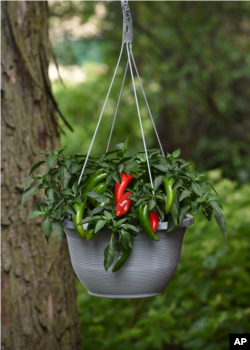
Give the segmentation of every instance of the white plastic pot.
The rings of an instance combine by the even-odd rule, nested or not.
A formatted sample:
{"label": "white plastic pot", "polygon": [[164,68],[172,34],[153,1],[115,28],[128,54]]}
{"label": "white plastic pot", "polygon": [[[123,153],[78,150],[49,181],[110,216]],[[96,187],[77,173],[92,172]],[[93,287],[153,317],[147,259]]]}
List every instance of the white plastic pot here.
{"label": "white plastic pot", "polygon": [[112,265],[106,273],[104,267],[104,250],[110,242],[110,231],[100,231],[89,241],[83,240],[78,234],[74,227],[73,222],[69,221],[64,222],[65,231],[67,238],[72,265],[77,276],[89,294],[100,297],[115,298],[138,298],[155,296],[161,294],[172,278],[178,266],[182,245],[184,235],[187,227],[194,223],[192,215],[186,215],[186,217],[180,226],[171,232],[166,232],[167,226],[167,222],[159,223],[156,233],[160,240],[154,242],[141,231],[139,235],[134,238],[133,249],[130,256],[121,269],[112,274]]}

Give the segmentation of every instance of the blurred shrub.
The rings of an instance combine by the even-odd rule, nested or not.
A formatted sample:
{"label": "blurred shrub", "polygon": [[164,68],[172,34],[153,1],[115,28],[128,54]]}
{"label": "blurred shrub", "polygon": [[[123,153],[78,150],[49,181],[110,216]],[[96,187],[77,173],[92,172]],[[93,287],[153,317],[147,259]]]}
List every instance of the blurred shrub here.
{"label": "blurred shrub", "polygon": [[184,240],[179,266],[173,279],[161,295],[156,297],[144,299],[126,299],[122,300],[99,298],[88,295],[84,287],[77,281],[78,295],[78,305],[81,328],[82,348],[88,350],[131,350],[180,349],[227,350],[229,346],[229,332],[237,333],[250,332],[250,308],[249,301],[250,279],[250,243],[249,239],[250,225],[250,185],[245,185],[238,190],[237,183],[226,179],[221,179],[221,171],[208,172],[209,180],[213,180],[215,186],[222,198],[221,203],[224,208],[228,229],[228,237],[225,243],[214,221],[209,223],[200,215],[195,216],[195,225],[188,228]]}
{"label": "blurred shrub", "polygon": [[[138,1],[129,3],[133,19],[133,30],[134,34],[133,51],[151,108],[158,125],[158,129],[165,151],[171,152],[178,148],[182,149],[183,157],[195,161],[199,170],[221,168],[225,177],[236,179],[242,184],[250,180],[250,121],[249,117],[250,103],[250,43],[249,39],[250,17],[250,3],[246,1],[196,2],[184,1]],[[74,126],[78,128],[80,124],[86,126],[89,118],[98,118],[100,109],[92,107],[94,102],[104,101],[118,57],[122,34],[122,14],[119,2],[87,1],[74,2],[70,1],[59,2],[53,1],[50,6],[51,22],[51,29],[56,28],[64,39],[59,42],[52,41],[53,47],[60,63],[65,65],[74,64],[82,65],[87,60],[106,64],[109,68],[108,75],[96,77],[95,84],[75,87],[74,91],[79,93],[83,99],[81,107],[81,119],[76,119],[76,115],[72,116],[64,101],[67,92],[56,95],[59,105],[68,119],[74,118]],[[124,131],[139,129],[129,125],[133,117],[137,118],[135,109],[131,115],[130,104],[121,106],[122,113],[118,119],[123,121],[115,131],[116,135],[124,138]],[[92,35],[85,35],[86,29],[85,22],[97,27],[96,33]],[[113,112],[120,85],[115,88],[116,93],[113,97]],[[156,142],[151,127],[149,145]],[[78,138],[79,146],[85,139],[84,135],[84,140]],[[71,104],[75,97],[71,94]],[[78,38],[73,36],[78,32]],[[86,90],[88,98],[84,97]]]}
{"label": "blurred shrub", "polygon": [[[83,68],[86,72],[86,81],[80,84],[76,84],[66,81],[66,89],[58,82],[53,83],[53,90],[60,107],[67,119],[74,129],[73,133],[65,127],[63,128],[65,133],[61,135],[61,144],[70,146],[69,153],[80,152],[87,153],[105,101],[111,81],[111,77],[107,73],[108,67],[91,62],[87,62]],[[123,142],[130,133],[131,135],[129,143],[130,151],[133,152],[143,149],[143,145],[137,110],[131,80],[128,72],[119,107],[111,143],[111,147],[118,143]],[[100,155],[105,152],[109,137],[122,82],[124,71],[119,69],[107,103],[93,147],[92,155]],[[141,100],[143,96],[139,96],[140,107],[142,107],[140,111],[142,119],[144,131],[148,149],[152,146],[154,139],[152,132],[152,124],[146,108],[145,102]],[[63,126],[61,119],[59,123]],[[116,69],[114,66],[112,72]]]}

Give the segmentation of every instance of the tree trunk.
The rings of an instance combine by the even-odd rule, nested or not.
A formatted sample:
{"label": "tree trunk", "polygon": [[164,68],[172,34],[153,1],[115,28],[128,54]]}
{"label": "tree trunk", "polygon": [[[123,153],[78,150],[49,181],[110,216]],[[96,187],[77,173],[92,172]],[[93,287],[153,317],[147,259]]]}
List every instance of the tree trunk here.
{"label": "tree trunk", "polygon": [[[22,207],[21,202],[23,185],[28,176],[29,170],[34,163],[41,160],[43,156],[34,156],[40,152],[52,151],[59,148],[59,128],[56,115],[56,103],[53,99],[48,73],[48,60],[50,49],[48,34],[48,13],[47,2],[41,1],[2,1],[2,8],[2,165],[2,324],[2,349],[20,350],[49,350],[80,349],[80,335],[76,301],[75,277],[70,260],[66,239],[62,243],[52,236],[48,246],[41,228],[41,218],[26,221],[27,216],[33,211],[34,201],[30,200]],[[36,200],[40,199],[38,194]]]}

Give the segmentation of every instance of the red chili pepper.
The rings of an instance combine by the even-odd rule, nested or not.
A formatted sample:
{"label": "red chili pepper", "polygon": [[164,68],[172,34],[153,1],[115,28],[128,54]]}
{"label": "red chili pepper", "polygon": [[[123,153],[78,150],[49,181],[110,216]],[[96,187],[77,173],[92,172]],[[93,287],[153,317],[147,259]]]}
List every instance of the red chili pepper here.
{"label": "red chili pepper", "polygon": [[133,178],[133,175],[131,173],[127,176],[125,172],[124,171],[121,175],[121,183],[120,185],[117,181],[115,187],[115,201],[117,205],[118,203],[122,197],[125,190],[128,185]]}
{"label": "red chili pepper", "polygon": [[152,229],[152,230],[154,233],[157,229],[159,222],[159,220],[158,213],[154,211],[150,211],[150,225]]}
{"label": "red chili pepper", "polygon": [[126,214],[128,211],[130,207],[132,200],[128,198],[132,193],[130,192],[126,192],[122,197],[118,203],[117,202],[116,211],[116,216],[118,217]]}

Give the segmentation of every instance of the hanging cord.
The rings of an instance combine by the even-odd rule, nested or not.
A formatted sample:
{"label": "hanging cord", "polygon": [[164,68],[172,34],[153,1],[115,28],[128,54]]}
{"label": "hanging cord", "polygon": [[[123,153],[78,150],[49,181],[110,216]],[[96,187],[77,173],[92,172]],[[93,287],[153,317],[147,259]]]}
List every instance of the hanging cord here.
{"label": "hanging cord", "polygon": [[126,76],[128,67],[128,61],[126,67],[123,80],[121,88],[119,97],[115,113],[112,126],[109,138],[108,143],[106,150],[106,154],[107,153],[109,148],[112,135],[117,114],[119,106],[122,93],[123,89]]}
{"label": "hanging cord", "polygon": [[116,68],[112,79],[104,105],[102,111],[93,137],[88,151],[87,156],[84,163],[79,179],[78,183],[78,187],[80,183],[89,157],[91,151],[95,138],[97,132],[103,115],[106,105],[111,89],[113,85],[114,80],[117,72],[120,61],[123,51],[123,44],[124,46],[123,42],[122,45]]}
{"label": "hanging cord", "polygon": [[[145,152],[147,163],[150,180],[150,181],[152,188],[153,189],[153,184],[151,172],[148,158],[146,144],[143,129],[140,113],[139,106],[137,98],[136,90],[135,85],[132,68],[130,57],[129,49],[128,47],[128,43],[126,43],[128,58],[128,60],[130,68],[131,75],[133,86],[134,92],[137,108],[138,114],[141,130],[143,141]],[[155,195],[154,190],[153,190],[153,194]]]}
{"label": "hanging cord", "polygon": [[132,51],[132,46],[130,43],[130,51],[131,55],[135,70],[137,74],[143,94],[148,110],[150,116],[154,129],[158,142],[162,152],[162,154],[165,158],[165,156],[160,140],[155,124],[151,113],[147,99],[141,82],[139,74],[137,68]]}

